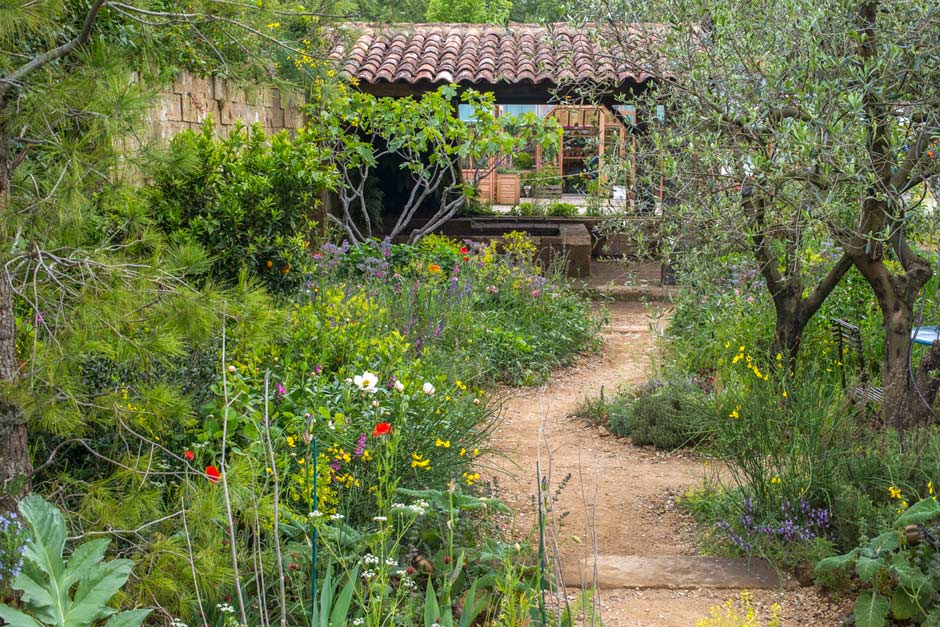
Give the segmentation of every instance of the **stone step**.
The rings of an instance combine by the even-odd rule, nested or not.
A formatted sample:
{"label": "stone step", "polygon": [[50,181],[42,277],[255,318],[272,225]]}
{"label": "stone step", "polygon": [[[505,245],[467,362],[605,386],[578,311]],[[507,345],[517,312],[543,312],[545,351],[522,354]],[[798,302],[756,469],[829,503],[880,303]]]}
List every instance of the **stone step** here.
{"label": "stone step", "polygon": [[[601,589],[693,589],[704,588],[727,589],[769,589],[781,587],[785,582],[768,562],[760,558],[730,558],[687,556],[625,556],[606,555],[597,557],[598,584]],[[593,584],[594,558],[585,558],[574,564],[568,564],[563,569],[566,587],[589,587]]]}

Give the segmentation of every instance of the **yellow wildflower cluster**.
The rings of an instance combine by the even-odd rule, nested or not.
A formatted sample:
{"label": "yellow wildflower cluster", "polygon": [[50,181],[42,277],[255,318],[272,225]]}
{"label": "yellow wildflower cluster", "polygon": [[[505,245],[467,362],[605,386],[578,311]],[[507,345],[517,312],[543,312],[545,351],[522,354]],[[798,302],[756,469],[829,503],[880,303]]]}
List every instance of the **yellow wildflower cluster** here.
{"label": "yellow wildflower cluster", "polygon": [[451,444],[450,440],[443,440],[439,438],[437,438],[435,442],[435,447],[442,448],[450,448]]}
{"label": "yellow wildflower cluster", "polygon": [[888,490],[891,499],[900,501],[899,506],[895,513],[899,513],[909,507],[909,505],[905,498],[904,499],[903,493],[900,489],[894,486],[890,486]]}
{"label": "yellow wildflower cluster", "polygon": [[[753,372],[757,379],[766,381],[769,380],[769,374],[761,372],[761,371],[751,356],[746,353],[745,345],[741,345],[732,360],[732,364],[736,364],[741,361],[745,361],[747,368]],[[778,359],[782,359],[782,355],[777,354]],[[726,343],[726,347],[730,346]]]}
{"label": "yellow wildflower cluster", "polygon": [[[729,599],[720,606],[713,606],[710,611],[710,616],[696,621],[696,627],[764,627],[765,623],[759,618],[756,611],[751,602],[751,595],[747,590],[740,594],[738,599]],[[781,627],[781,607],[776,602],[770,606],[770,616],[765,627]]]}
{"label": "yellow wildflower cluster", "polygon": [[471,486],[480,479],[480,475],[477,473],[470,473],[464,472],[462,476],[467,486]]}
{"label": "yellow wildflower cluster", "polygon": [[417,452],[412,453],[412,459],[411,464],[412,468],[419,469],[430,470],[430,460],[425,457]]}

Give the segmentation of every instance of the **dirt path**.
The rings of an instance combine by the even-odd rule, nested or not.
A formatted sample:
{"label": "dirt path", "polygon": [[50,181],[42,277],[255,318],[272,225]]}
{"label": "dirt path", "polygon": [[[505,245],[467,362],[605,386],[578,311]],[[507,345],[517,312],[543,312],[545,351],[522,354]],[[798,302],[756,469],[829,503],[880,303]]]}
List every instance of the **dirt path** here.
{"label": "dirt path", "polygon": [[[557,372],[545,386],[538,388],[504,390],[503,419],[491,439],[500,456],[489,459],[489,474],[495,479],[500,495],[515,512],[517,533],[521,536],[531,529],[534,514],[533,495],[536,490],[536,460],[541,458],[544,473],[550,464],[552,486],[559,486],[567,475],[571,477],[555,505],[556,515],[563,516],[558,537],[559,551],[566,566],[590,554],[587,512],[593,511],[596,491],[596,531],[598,554],[649,556],[693,555],[694,523],[675,507],[675,498],[703,481],[705,468],[702,461],[636,447],[584,421],[572,417],[583,400],[601,393],[614,394],[619,386],[639,384],[648,379],[656,352],[655,335],[663,322],[652,317],[642,303],[614,303],[609,307],[610,325],[604,330],[606,344],[601,353],[584,357],[573,366]],[[691,627],[713,607],[739,591],[723,590],[626,590],[603,590],[602,595],[603,623],[608,627]],[[813,590],[791,588],[753,593],[755,607],[765,608],[775,601],[783,607],[784,625],[835,625],[831,609]],[[539,432],[545,432],[540,451]]]}

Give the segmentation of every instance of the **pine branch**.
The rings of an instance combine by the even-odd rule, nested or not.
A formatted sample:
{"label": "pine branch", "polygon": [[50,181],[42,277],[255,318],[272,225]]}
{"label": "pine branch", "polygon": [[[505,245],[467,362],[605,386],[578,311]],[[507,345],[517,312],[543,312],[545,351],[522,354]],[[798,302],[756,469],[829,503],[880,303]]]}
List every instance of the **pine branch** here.
{"label": "pine branch", "polygon": [[55,48],[37,56],[8,75],[0,78],[0,108],[3,107],[7,93],[16,85],[20,83],[32,73],[50,63],[69,54],[88,40],[100,10],[105,5],[105,0],[95,0],[85,17],[81,30],[78,35],[69,41]]}

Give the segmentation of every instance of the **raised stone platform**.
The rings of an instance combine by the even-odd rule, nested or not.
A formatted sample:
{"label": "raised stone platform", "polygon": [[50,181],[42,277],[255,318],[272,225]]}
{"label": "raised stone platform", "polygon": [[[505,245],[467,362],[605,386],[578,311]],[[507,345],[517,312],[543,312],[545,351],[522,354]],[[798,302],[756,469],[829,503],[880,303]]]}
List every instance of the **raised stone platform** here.
{"label": "raised stone platform", "polygon": [[[749,559],[688,556],[599,556],[597,560],[598,582],[601,589],[694,589],[703,588],[726,589],[769,589],[781,587],[786,583],[765,560],[758,558]],[[594,559],[586,558],[573,565],[565,566],[563,573],[566,585],[570,587],[591,586],[594,578]]]}

